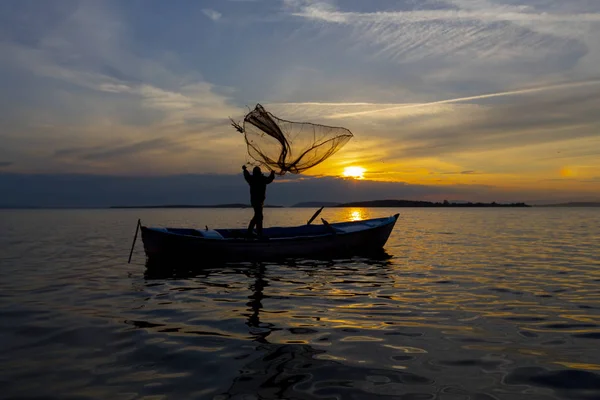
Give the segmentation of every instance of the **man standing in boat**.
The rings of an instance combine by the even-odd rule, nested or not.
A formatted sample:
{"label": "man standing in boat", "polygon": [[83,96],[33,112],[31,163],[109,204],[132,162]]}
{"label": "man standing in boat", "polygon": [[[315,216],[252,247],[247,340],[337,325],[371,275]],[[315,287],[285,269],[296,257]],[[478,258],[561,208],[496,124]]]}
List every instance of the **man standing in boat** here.
{"label": "man standing in boat", "polygon": [[249,224],[248,231],[249,236],[252,235],[253,228],[256,226],[258,237],[262,236],[263,220],[263,208],[266,195],[266,186],[274,180],[275,172],[271,171],[270,175],[266,177],[263,174],[259,166],[254,167],[252,175],[247,170],[246,164],[242,168],[245,179],[250,186],[251,204],[254,210],[254,215]]}

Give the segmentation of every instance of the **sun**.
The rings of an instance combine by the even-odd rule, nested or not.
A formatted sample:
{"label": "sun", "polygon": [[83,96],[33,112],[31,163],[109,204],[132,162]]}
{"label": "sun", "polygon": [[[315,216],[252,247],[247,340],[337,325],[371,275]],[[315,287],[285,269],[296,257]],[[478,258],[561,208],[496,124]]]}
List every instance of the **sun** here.
{"label": "sun", "polygon": [[576,175],[576,171],[572,168],[567,167],[563,167],[560,171],[560,176],[564,178],[568,178],[575,177]]}
{"label": "sun", "polygon": [[366,170],[364,168],[356,166],[349,166],[344,169],[343,174],[344,177],[350,177],[356,179],[362,179],[364,178],[364,174]]}

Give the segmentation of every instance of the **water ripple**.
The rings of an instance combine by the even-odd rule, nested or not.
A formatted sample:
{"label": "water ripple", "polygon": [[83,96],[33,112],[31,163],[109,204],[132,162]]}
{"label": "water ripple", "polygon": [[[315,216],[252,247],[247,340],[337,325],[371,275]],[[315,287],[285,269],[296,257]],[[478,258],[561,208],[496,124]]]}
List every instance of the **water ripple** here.
{"label": "water ripple", "polygon": [[[146,265],[140,246],[134,254],[134,264],[124,264],[137,218],[156,224],[245,226],[247,210],[137,210],[3,211],[0,220],[0,246],[6,250],[0,257],[0,384],[8,397],[35,398],[46,396],[88,398],[195,398],[218,399],[254,398],[353,399],[380,397],[408,399],[600,399],[600,353],[596,350],[600,336],[600,212],[596,210],[431,210],[405,209],[382,257],[329,260],[297,260],[286,263],[218,265],[200,271],[185,265]],[[269,225],[301,223],[307,219],[304,210],[269,210]],[[324,216],[330,220],[349,218],[352,210],[333,210]],[[398,210],[360,210],[366,218],[392,214]]]}

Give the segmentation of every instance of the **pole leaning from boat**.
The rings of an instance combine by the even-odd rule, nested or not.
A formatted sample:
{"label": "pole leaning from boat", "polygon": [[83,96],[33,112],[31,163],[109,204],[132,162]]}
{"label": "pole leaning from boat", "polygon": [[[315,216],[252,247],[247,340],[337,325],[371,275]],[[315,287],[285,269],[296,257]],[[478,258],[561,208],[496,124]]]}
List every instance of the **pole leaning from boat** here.
{"label": "pole leaning from boat", "polygon": [[308,220],[307,225],[310,225],[315,218],[320,214],[324,207],[323,205],[321,208],[314,213],[312,217]]}
{"label": "pole leaning from boat", "polygon": [[138,220],[135,233],[135,234],[130,252],[128,263],[129,264],[131,260],[135,244],[138,234],[139,229],[141,225],[141,221],[139,218]]}

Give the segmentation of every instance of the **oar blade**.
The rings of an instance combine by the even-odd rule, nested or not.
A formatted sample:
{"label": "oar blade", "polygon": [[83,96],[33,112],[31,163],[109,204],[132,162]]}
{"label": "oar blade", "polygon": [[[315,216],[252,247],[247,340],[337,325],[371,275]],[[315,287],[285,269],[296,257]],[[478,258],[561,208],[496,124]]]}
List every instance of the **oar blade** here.
{"label": "oar blade", "polygon": [[323,206],[318,210],[316,211],[312,217],[308,220],[307,225],[310,225],[314,220],[321,212],[323,210],[324,206]]}

